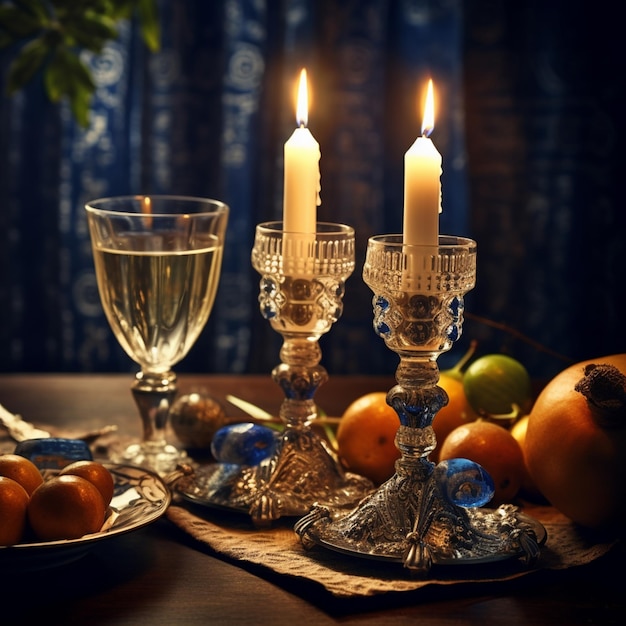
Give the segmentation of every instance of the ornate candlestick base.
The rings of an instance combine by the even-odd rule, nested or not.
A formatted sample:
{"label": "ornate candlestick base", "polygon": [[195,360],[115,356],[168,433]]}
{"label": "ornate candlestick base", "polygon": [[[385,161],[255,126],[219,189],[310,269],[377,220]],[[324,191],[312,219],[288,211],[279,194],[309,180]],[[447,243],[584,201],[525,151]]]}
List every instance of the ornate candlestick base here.
{"label": "ornate candlestick base", "polygon": [[342,314],[345,281],[354,270],[354,230],[350,227],[338,224],[319,223],[315,234],[284,233],[280,221],[257,225],[251,264],[261,274],[259,302],[262,315],[284,339],[280,353],[281,363],[272,370],[272,378],[286,394],[279,413],[285,426],[275,451],[269,458],[254,466],[216,464],[177,484],[177,488],[186,498],[213,506],[249,513],[255,525],[264,526],[281,517],[305,515],[314,503],[335,507],[352,506],[373,490],[375,485],[363,477],[344,471],[333,451],[311,427],[318,414],[314,396],[318,387],[329,378],[325,368],[320,365],[321,353],[318,340]]}
{"label": "ornate candlestick base", "polygon": [[463,315],[463,297],[475,284],[476,246],[470,239],[441,236],[438,248],[403,245],[401,234],[370,238],[363,274],[364,280],[374,293],[374,329],[401,358],[396,374],[397,385],[388,392],[387,401],[398,414],[400,422],[396,437],[396,445],[401,453],[394,476],[348,511],[317,504],[295,525],[304,547],[310,548],[318,544],[331,549],[364,557],[397,561],[409,569],[424,574],[435,564],[476,563],[518,557],[529,563],[539,555],[539,546],[545,539],[545,530],[538,522],[522,514],[512,504],[493,509],[481,508],[494,494],[491,479],[480,466],[466,460],[443,461],[436,466],[427,457],[437,447],[432,421],[439,409],[447,403],[445,391],[436,384],[440,378],[436,358],[460,337]]}

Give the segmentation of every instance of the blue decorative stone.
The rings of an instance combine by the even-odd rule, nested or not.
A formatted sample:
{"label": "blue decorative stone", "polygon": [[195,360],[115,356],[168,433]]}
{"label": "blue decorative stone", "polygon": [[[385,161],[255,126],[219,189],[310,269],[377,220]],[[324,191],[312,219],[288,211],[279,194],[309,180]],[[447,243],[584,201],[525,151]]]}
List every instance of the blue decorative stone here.
{"label": "blue decorative stone", "polygon": [[463,458],[455,458],[442,461],[435,467],[433,476],[439,485],[442,491],[451,503],[466,508],[483,506],[491,500],[495,491],[495,487],[492,477],[479,463]]}
{"label": "blue decorative stone", "polygon": [[461,335],[460,331],[460,327],[456,324],[451,324],[448,328],[447,332],[447,336],[449,340],[456,342],[460,337]]}
{"label": "blue decorative stone", "polygon": [[93,460],[93,456],[86,442],[78,439],[58,438],[44,438],[40,439],[31,439],[20,442],[16,445],[14,453],[29,459],[40,469],[61,469],[72,462],[80,460]]}
{"label": "blue decorative stone", "polygon": [[242,465],[256,465],[273,454],[276,448],[277,440],[275,431],[264,426],[252,423],[241,423],[224,426],[215,433],[211,445],[211,451],[214,457],[218,462],[223,463]]}

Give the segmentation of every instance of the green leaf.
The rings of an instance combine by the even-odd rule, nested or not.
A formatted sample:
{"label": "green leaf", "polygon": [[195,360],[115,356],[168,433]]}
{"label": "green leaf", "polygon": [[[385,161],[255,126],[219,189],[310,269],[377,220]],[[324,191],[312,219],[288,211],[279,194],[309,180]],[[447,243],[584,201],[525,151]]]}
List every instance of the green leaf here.
{"label": "green leaf", "polygon": [[[96,87],[90,71],[80,58],[73,52],[65,47],[58,47],[50,64],[54,66],[54,72],[58,80],[64,85],[70,85],[77,84],[93,93]],[[63,89],[63,93],[69,94],[71,90],[68,86],[67,88]]]}
{"label": "green leaf", "polygon": [[160,49],[160,42],[161,38],[158,5],[157,0],[138,0],[137,6],[142,38],[147,46],[153,53]]}
{"label": "green leaf", "polygon": [[96,88],[88,69],[76,55],[66,48],[61,47],[57,49],[46,69],[44,76],[44,82],[48,96],[52,102],[58,102],[64,97],[68,97],[73,115],[80,126],[85,127],[89,124],[89,112],[93,93]]}
{"label": "green leaf", "polygon": [[0,31],[0,49],[5,48],[9,46],[13,43],[14,39],[13,37],[4,32]]}
{"label": "green leaf", "polygon": [[64,51],[65,60],[77,84],[91,92],[95,90],[96,86],[93,80],[91,73],[87,67],[79,57],[68,50]]}
{"label": "green leaf", "polygon": [[[106,0],[51,0],[51,4],[55,7],[55,12],[58,16],[59,12],[64,14],[75,13],[73,14],[82,13],[86,10],[94,10],[100,13],[109,13],[110,2]],[[122,0],[125,2],[131,2],[134,0]]]}
{"label": "green leaf", "polygon": [[115,21],[107,16],[100,15],[92,11],[86,11],[84,14],[73,16],[71,20],[67,19],[63,30],[68,34],[79,44],[85,48],[95,52],[99,52],[107,41],[117,39],[118,34]]}
{"label": "green leaf", "polygon": [[333,450],[336,452],[338,451],[339,447],[335,433],[333,429],[329,424],[325,423],[323,426],[325,434]]}
{"label": "green leaf", "polygon": [[17,3],[28,11],[34,16],[36,16],[42,20],[43,22],[47,22],[49,17],[48,7],[48,3],[44,0],[17,0]]}
{"label": "green leaf", "polygon": [[83,129],[89,126],[89,115],[92,95],[93,91],[86,88],[79,82],[75,81],[73,85],[74,88],[70,96],[70,104],[72,112],[76,120]]}
{"label": "green leaf", "polygon": [[0,6],[0,28],[5,30],[18,37],[26,37],[34,34],[43,27],[41,19],[13,6]]}
{"label": "green leaf", "polygon": [[7,91],[11,94],[25,86],[45,63],[43,78],[45,90],[51,101],[57,102],[66,96],[69,100],[73,114],[80,125],[84,127],[89,124],[89,109],[95,85],[89,68],[78,57],[81,49],[99,53],[107,42],[118,38],[117,22],[121,19],[131,19],[136,15],[144,44],[153,52],[159,50],[161,36],[158,6],[159,0],[15,0],[11,3],[0,1],[0,48],[5,48],[22,40],[37,37],[24,45],[17,54],[8,70]]}
{"label": "green leaf", "polygon": [[67,63],[65,55],[58,49],[51,59],[46,68],[44,75],[44,84],[48,98],[53,102],[59,102],[63,96],[69,94],[71,81],[69,77],[71,71]]}
{"label": "green leaf", "polygon": [[115,20],[124,19],[131,19],[135,8],[136,0],[107,0],[107,6],[106,13]]}
{"label": "green leaf", "polygon": [[29,82],[40,67],[50,50],[42,38],[38,38],[28,43],[24,46],[10,65],[8,74],[7,87],[8,93],[12,94],[21,89],[25,84]]}

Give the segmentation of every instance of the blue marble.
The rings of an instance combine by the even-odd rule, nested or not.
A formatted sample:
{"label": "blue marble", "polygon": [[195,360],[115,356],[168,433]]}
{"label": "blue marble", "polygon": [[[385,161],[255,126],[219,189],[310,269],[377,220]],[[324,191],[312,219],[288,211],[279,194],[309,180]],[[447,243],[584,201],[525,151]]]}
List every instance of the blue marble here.
{"label": "blue marble", "polygon": [[493,498],[495,487],[492,477],[479,463],[463,458],[455,458],[442,461],[435,467],[433,476],[448,500],[456,505],[466,508],[483,506]]}
{"label": "blue marble", "polygon": [[239,423],[225,426],[219,429],[212,438],[211,451],[215,459],[221,463],[244,465],[256,465],[273,454],[276,448],[277,442],[276,432],[264,426],[252,423]]}
{"label": "blue marble", "polygon": [[60,469],[72,462],[79,460],[94,460],[88,445],[85,441],[77,439],[59,438],[43,438],[41,439],[31,439],[20,442],[16,445],[14,453],[29,459],[40,469]]}

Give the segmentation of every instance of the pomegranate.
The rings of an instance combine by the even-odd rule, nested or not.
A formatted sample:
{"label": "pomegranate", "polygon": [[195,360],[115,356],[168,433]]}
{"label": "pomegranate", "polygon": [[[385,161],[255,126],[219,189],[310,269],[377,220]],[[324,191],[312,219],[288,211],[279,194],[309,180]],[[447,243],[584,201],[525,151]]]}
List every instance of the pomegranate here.
{"label": "pomegranate", "polygon": [[540,393],[531,409],[523,448],[528,471],[533,482],[550,503],[573,521],[585,527],[601,530],[623,531],[626,526],[626,354],[614,354],[581,362],[567,368],[553,378]]}

